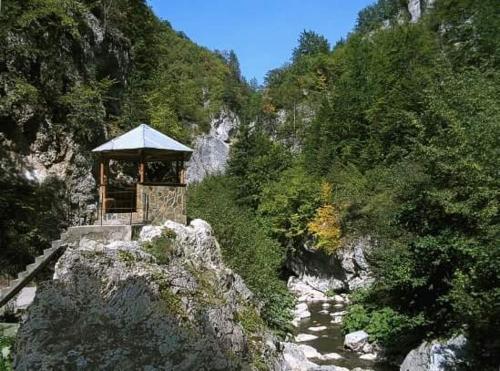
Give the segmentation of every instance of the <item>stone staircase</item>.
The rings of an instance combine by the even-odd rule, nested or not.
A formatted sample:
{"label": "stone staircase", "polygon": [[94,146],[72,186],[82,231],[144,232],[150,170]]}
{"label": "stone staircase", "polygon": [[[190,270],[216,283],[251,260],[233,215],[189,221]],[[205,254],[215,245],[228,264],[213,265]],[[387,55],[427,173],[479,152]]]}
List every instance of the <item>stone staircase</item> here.
{"label": "stone staircase", "polygon": [[50,248],[44,250],[43,254],[35,258],[35,262],[26,266],[26,270],[19,273],[17,278],[10,282],[9,286],[7,287],[0,288],[0,308],[1,308],[20,292],[34,277],[38,272],[57,256],[59,252],[65,249],[66,245],[60,240],[52,241],[52,244]]}
{"label": "stone staircase", "polygon": [[65,232],[61,234],[60,240],[53,241],[50,248],[44,250],[43,254],[37,257],[34,263],[27,265],[25,271],[19,273],[17,278],[10,282],[9,286],[5,287],[0,287],[0,309],[12,299],[25,287],[31,282],[37,273],[63,251],[69,245],[73,245],[77,244],[83,239],[103,242],[108,242],[114,240],[130,241],[132,237],[132,227],[128,225],[109,225],[105,226],[89,225],[87,226],[81,226],[71,227]]}

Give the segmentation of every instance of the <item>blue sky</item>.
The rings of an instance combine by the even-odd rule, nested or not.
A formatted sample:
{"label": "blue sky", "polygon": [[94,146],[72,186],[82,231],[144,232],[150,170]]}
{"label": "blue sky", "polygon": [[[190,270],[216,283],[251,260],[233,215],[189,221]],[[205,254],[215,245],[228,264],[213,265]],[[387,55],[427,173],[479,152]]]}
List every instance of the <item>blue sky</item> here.
{"label": "blue sky", "polygon": [[238,56],[243,74],[248,80],[255,76],[261,84],[265,75],[270,69],[279,67],[288,61],[301,30],[312,30],[323,35],[333,44],[353,29],[359,10],[372,3],[372,0],[177,0],[147,0],[160,18],[168,20],[176,30],[184,31],[191,40],[210,49],[228,50],[233,49]]}

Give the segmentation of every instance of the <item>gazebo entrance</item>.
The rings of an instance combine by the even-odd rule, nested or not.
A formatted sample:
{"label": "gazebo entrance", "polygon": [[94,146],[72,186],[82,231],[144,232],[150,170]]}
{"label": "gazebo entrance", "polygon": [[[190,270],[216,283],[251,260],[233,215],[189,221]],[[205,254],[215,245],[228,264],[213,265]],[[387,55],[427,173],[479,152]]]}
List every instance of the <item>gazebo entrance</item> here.
{"label": "gazebo entrance", "polygon": [[142,125],[94,149],[100,155],[99,164],[99,203],[97,219],[98,224],[139,224],[163,221],[169,219],[186,224],[185,195],[185,162],[190,158],[192,150],[182,144],[142,123]]}

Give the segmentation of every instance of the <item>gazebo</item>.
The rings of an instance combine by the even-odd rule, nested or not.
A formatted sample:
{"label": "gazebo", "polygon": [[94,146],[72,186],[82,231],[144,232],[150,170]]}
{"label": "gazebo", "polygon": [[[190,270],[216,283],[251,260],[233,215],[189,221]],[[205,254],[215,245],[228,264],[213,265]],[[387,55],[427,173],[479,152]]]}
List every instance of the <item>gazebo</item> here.
{"label": "gazebo", "polygon": [[[99,154],[99,203],[97,219],[97,224],[139,224],[161,222],[168,219],[182,223],[186,223],[185,172],[185,164],[191,156],[193,150],[145,124],[142,124],[136,128],[94,149],[93,152]],[[132,165],[132,175],[125,173],[126,164]],[[117,168],[115,178],[110,170],[110,166]]]}

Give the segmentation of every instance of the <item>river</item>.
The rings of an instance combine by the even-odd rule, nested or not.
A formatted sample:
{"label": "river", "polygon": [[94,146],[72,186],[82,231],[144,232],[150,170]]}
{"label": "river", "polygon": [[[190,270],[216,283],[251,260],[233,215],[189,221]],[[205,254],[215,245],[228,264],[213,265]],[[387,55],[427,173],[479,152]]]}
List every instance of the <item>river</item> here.
{"label": "river", "polygon": [[374,361],[360,359],[361,354],[344,349],[344,336],[341,329],[341,323],[334,323],[331,313],[341,312],[346,310],[346,305],[332,302],[326,304],[323,302],[309,302],[308,307],[311,317],[302,319],[296,329],[295,335],[304,334],[313,335],[317,337],[311,340],[298,342],[296,343],[307,345],[312,347],[322,355],[329,355],[329,357],[319,358],[311,358],[310,360],[319,365],[333,365],[352,369],[357,367],[368,370],[379,371],[394,371],[394,368]]}

